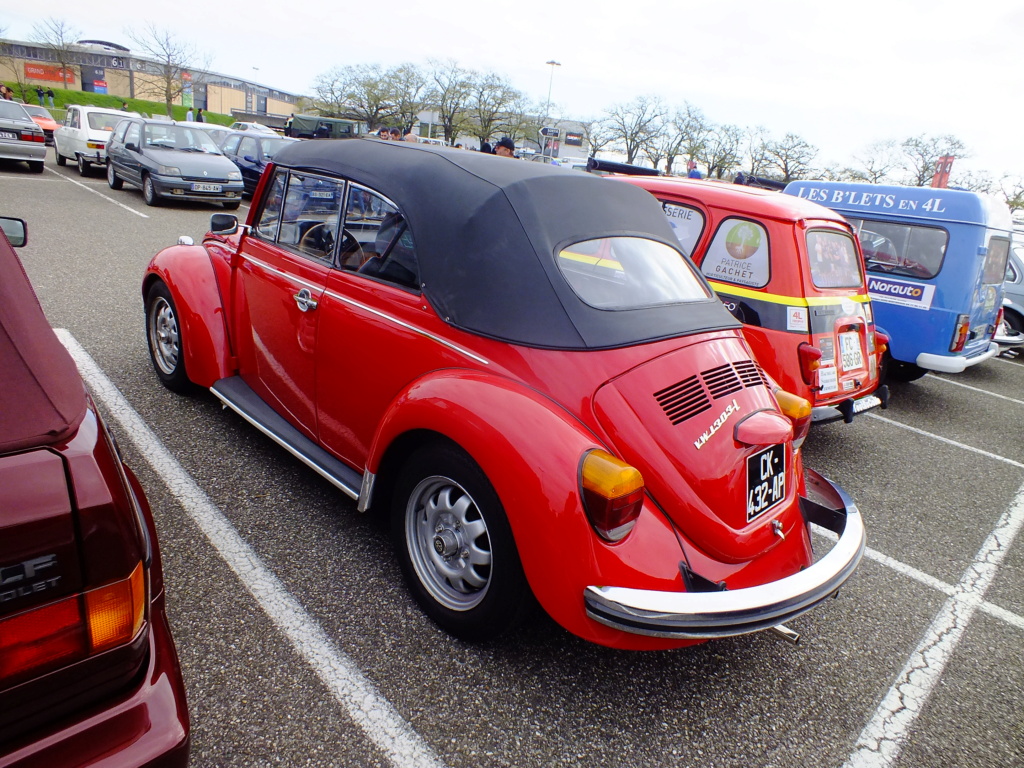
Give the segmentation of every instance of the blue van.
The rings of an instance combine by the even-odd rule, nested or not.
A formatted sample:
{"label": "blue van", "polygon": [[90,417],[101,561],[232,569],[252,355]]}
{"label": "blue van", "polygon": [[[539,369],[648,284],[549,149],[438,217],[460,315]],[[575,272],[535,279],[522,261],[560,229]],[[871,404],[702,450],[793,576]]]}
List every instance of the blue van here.
{"label": "blue van", "polygon": [[1001,320],[1004,278],[1013,227],[1008,207],[994,198],[962,190],[818,181],[794,181],[783,192],[822,204],[842,214],[857,233],[864,255],[876,324],[890,336],[886,375],[895,381],[913,381],[931,370],[955,374],[992,357],[1000,351],[993,338]]}

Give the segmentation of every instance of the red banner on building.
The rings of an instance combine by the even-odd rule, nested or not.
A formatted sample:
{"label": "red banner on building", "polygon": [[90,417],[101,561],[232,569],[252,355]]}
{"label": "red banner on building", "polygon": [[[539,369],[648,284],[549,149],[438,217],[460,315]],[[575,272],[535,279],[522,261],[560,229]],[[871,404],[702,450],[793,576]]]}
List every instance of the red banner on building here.
{"label": "red banner on building", "polygon": [[[65,70],[56,65],[25,62],[24,67],[26,78],[34,80],[42,80],[63,83],[70,85],[75,84],[76,78],[73,70]],[[65,81],[65,71],[67,76]]]}

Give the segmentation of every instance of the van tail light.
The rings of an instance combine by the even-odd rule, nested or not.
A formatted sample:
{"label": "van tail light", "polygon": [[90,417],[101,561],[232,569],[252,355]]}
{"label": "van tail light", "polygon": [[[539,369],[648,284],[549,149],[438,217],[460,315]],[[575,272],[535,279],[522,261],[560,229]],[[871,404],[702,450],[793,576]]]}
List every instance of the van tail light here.
{"label": "van tail light", "polygon": [[127,579],[0,620],[0,685],[4,686],[67,665],[108,649],[131,641],[143,627],[148,599],[144,566],[141,561]]}
{"label": "van tail light", "polygon": [[822,355],[822,351],[808,343],[804,342],[798,346],[798,354],[801,373],[804,383],[810,386],[817,386],[817,372],[820,367]]}
{"label": "van tail light", "polygon": [[969,335],[970,325],[970,317],[966,314],[959,314],[957,320],[950,348],[950,352],[961,352],[965,346]]}
{"label": "van tail light", "polygon": [[992,334],[993,338],[999,333],[999,329],[1002,327],[1005,317],[1005,311],[1004,307],[1000,307],[998,311],[993,330]]}
{"label": "van tail light", "polygon": [[615,542],[622,540],[632,529],[641,510],[644,496],[644,485],[642,477],[638,470],[603,450],[595,449],[586,453],[582,460],[580,470],[580,485],[584,508],[594,530],[605,540]]}
{"label": "van tail light", "polygon": [[805,399],[780,388],[776,388],[773,393],[782,413],[792,421],[794,434],[793,445],[794,450],[798,450],[802,445],[810,429],[812,410],[810,402]]}
{"label": "van tail light", "polygon": [[877,353],[880,356],[884,355],[889,346],[890,341],[890,337],[881,331],[875,330],[875,345]]}

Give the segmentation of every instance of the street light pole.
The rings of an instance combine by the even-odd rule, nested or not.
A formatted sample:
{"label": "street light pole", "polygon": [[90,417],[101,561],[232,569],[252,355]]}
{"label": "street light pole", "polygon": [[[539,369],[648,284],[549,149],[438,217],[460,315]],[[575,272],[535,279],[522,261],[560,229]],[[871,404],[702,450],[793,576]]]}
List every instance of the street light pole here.
{"label": "street light pole", "polygon": [[[553,75],[556,67],[562,65],[553,59],[546,62],[546,65],[550,66],[551,70],[549,80],[549,87],[545,109],[544,120],[545,126],[548,121],[551,101],[551,97],[553,81]],[[542,156],[547,154],[547,140],[545,137],[542,149]]]}

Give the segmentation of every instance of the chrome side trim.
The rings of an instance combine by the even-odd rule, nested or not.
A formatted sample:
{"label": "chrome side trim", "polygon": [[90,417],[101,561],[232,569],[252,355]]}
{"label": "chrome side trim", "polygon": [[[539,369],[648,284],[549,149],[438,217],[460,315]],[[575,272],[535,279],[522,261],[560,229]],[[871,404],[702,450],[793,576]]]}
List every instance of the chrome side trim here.
{"label": "chrome side trim", "polygon": [[362,303],[328,290],[324,293],[332,298],[367,312],[420,335],[484,365],[490,365],[488,360],[452,343],[447,340],[388,314],[380,311]]}
{"label": "chrome side trim", "polygon": [[629,633],[659,637],[687,639],[711,639],[745,634],[772,628],[809,610],[836,592],[852,574],[861,560],[866,544],[865,530],[860,512],[850,497],[839,486],[820,478],[841,499],[842,509],[831,509],[806,499],[801,502],[811,509],[809,516],[813,522],[839,534],[839,540],[823,558],[796,574],[758,586],[719,592],[673,592],[602,586],[588,586],[583,592],[588,615],[598,622]]}
{"label": "chrome side trim", "polygon": [[320,292],[324,290],[324,286],[311,283],[301,280],[290,274],[276,268],[260,260],[245,254],[239,253],[241,258],[254,264],[269,272],[274,274],[301,288],[306,288],[312,291]]}

